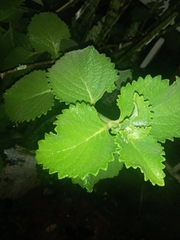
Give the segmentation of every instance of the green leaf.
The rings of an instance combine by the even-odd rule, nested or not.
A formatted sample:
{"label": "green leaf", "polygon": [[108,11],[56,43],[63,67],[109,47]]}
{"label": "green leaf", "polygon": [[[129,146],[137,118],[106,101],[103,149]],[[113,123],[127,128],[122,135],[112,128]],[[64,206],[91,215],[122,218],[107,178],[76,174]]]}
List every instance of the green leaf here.
{"label": "green leaf", "polygon": [[124,163],[127,168],[131,167],[135,168],[139,168],[143,174],[144,172],[145,180],[150,180],[153,185],[158,184],[156,185],[163,186],[164,184],[164,179],[165,175],[163,171],[164,166],[161,162],[165,160],[162,155],[164,155],[163,148],[153,137],[150,133],[150,127],[143,128],[137,127],[129,123],[125,129],[121,129],[116,137],[116,143],[119,148],[120,161]]}
{"label": "green leaf", "polygon": [[36,14],[32,19],[28,27],[28,35],[31,43],[34,48],[38,51],[46,51],[50,52],[53,56],[54,57],[58,57],[59,52],[60,48],[60,44],[62,39],[69,39],[70,35],[70,33],[67,25],[60,19],[58,17],[56,14],[48,12],[44,13],[40,13],[39,15]]}
{"label": "green leaf", "polygon": [[87,105],[84,103],[79,103],[75,106],[71,104],[69,109],[64,110],[63,114],[59,115],[56,124],[55,133],[46,134],[45,140],[39,140],[39,148],[36,152],[36,158],[39,164],[43,164],[43,169],[49,169],[49,173],[52,174],[58,172],[58,178],[61,179],[66,177],[73,178],[80,177],[78,178],[85,179],[90,174],[97,175],[100,169],[106,170],[108,166],[108,162],[113,161],[113,153],[115,150],[114,137],[109,134],[108,129],[108,125],[101,121],[96,110],[93,106]]}
{"label": "green leaf", "polygon": [[123,166],[124,165],[120,162],[119,161],[118,156],[116,153],[114,157],[115,158],[113,162],[110,162],[109,161],[107,170],[102,170],[101,168],[96,176],[90,174],[83,180],[78,177],[77,178],[73,178],[72,181],[75,184],[79,184],[82,188],[86,188],[88,192],[92,192],[93,190],[94,185],[98,182],[103,179],[110,178],[112,178],[118,175],[120,170],[122,170]]}
{"label": "green leaf", "polygon": [[162,80],[160,75],[156,77],[152,78],[149,74],[145,79],[139,78],[138,81],[133,81],[132,84],[127,84],[126,87],[122,87],[120,96],[117,103],[120,108],[121,112],[120,120],[121,122],[126,118],[131,116],[133,112],[134,106],[134,94],[136,91],[139,95],[143,95],[145,100],[148,100],[151,106],[151,110],[153,113],[153,118],[151,121],[151,125],[152,127],[151,132],[158,141],[165,142],[166,139],[172,140],[174,136],[175,137],[180,137],[180,80],[178,77],[172,85],[169,85],[169,80]]}
{"label": "green leaf", "polygon": [[25,120],[29,122],[32,118],[33,120],[37,117],[39,117],[43,114],[46,114],[48,110],[50,110],[53,104],[53,96],[52,94],[46,78],[46,74],[45,71],[35,71],[33,72],[32,72],[28,75],[26,75],[13,85],[10,89],[6,91],[4,95],[5,105],[5,109],[7,113],[7,114],[12,121],[21,122]]}
{"label": "green leaf", "polygon": [[105,91],[111,92],[114,88],[114,82],[119,78],[118,73],[114,68],[114,64],[109,61],[111,60],[103,54],[98,53],[92,45],[82,50],[73,51],[66,54],[59,60],[55,64],[49,71],[48,75],[50,80],[51,85],[56,96],[56,98],[67,103],[74,103],[77,101],[84,101],[88,102],[93,105],[101,98]]}

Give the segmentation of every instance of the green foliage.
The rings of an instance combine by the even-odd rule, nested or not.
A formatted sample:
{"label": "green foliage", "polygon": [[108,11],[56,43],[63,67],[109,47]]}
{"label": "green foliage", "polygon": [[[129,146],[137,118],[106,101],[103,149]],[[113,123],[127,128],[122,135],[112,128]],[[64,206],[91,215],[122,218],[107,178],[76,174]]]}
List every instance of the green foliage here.
{"label": "green foliage", "polygon": [[[164,156],[163,148],[158,141],[164,142],[167,139],[171,139],[178,136],[180,129],[179,119],[180,113],[177,106],[180,104],[179,78],[171,87],[166,79],[162,81],[160,76],[153,78],[149,75],[144,79],[139,78],[138,81],[134,81],[121,89],[117,104],[121,111],[120,117],[116,122],[101,116],[100,119],[94,108],[84,103],[77,103],[76,106],[71,105],[69,109],[64,111],[63,115],[58,116],[58,121],[55,122],[56,126],[56,134],[52,133],[46,135],[45,140],[41,140],[37,152],[37,161],[43,164],[45,169],[49,168],[51,173],[58,172],[59,178],[69,177],[76,178],[73,182],[78,182],[81,186],[86,187],[88,191],[92,191],[93,185],[96,181],[94,178],[98,176],[100,169],[108,171],[107,173],[113,175],[107,164],[113,161],[112,153],[118,154],[119,161],[125,163],[126,167],[140,168],[145,176],[145,180],[150,180],[153,184],[164,185],[164,176],[163,167]],[[65,89],[74,103],[73,96],[78,101],[82,100],[89,102],[87,98],[89,91],[83,91],[83,87],[89,82],[89,75],[95,76],[96,69],[94,64],[89,65],[89,55],[86,50],[93,50],[92,46],[80,51],[84,63],[83,70],[88,69],[89,74],[78,74],[81,70],[81,64],[75,68],[77,72],[65,78],[69,84],[62,90],[62,98],[64,101]],[[163,126],[161,119],[159,124],[157,119],[165,113],[166,113],[165,108],[170,110],[170,119],[167,118]],[[103,76],[104,68],[108,69],[106,64],[101,63],[101,68],[97,67],[99,76]],[[97,78],[97,81],[96,94],[104,90]],[[52,66],[50,77],[54,69],[57,76],[57,69],[64,74],[64,67],[53,68]],[[83,79],[83,84],[81,88],[83,92],[77,97],[80,89],[78,79]],[[164,128],[165,123],[170,124],[174,123],[172,127],[172,131]],[[67,54],[69,59],[73,59],[75,52],[71,52]],[[100,61],[99,56],[93,56],[93,62]],[[51,87],[56,89],[59,85],[58,80]],[[69,67],[73,69],[71,65],[65,64],[65,69]],[[74,86],[74,95],[69,86]],[[173,104],[177,104],[173,110],[170,109]],[[61,74],[59,73],[59,83],[61,80]],[[61,92],[57,92],[60,99]],[[114,76],[116,76],[116,70],[114,70]],[[93,90],[93,80],[91,87]],[[66,64],[66,55],[64,58]],[[81,78],[76,76],[84,76]],[[90,101],[92,105],[94,101]],[[62,56],[61,61],[64,61]],[[67,69],[65,72],[69,73]],[[108,133],[111,131],[112,135]],[[78,88],[76,89],[76,83]]]}
{"label": "green foliage", "polygon": [[69,30],[67,26],[63,21],[58,18],[58,16],[53,13],[41,13],[39,14],[34,16],[31,21],[28,27],[28,33],[29,39],[32,45],[35,49],[37,51],[46,51],[51,53],[54,58],[57,58],[59,55],[60,47],[60,43],[62,39],[69,39],[70,35]]}
{"label": "green foliage", "polygon": [[[56,14],[52,12],[46,12],[34,11],[30,21],[19,21],[25,12],[25,8],[20,7],[23,0],[14,0],[9,4],[0,2],[0,22],[9,22],[7,29],[1,29],[0,36],[0,64],[2,71],[1,78],[10,73],[9,83],[2,82],[2,91],[4,103],[0,108],[1,113],[1,126],[4,132],[4,123],[8,116],[11,121],[18,123],[25,121],[29,122],[48,114],[56,103],[63,102],[67,109],[56,112],[56,119],[54,123],[54,115],[49,115],[56,128],[45,134],[45,137],[38,142],[39,147],[36,152],[37,163],[42,164],[44,169],[49,169],[50,174],[57,173],[59,179],[67,177],[72,179],[72,183],[77,183],[91,192],[95,184],[100,180],[117,176],[124,165],[128,168],[139,168],[144,175],[144,179],[160,186],[164,186],[164,166],[163,161],[165,161],[163,144],[167,139],[172,141],[175,137],[180,139],[180,78],[170,85],[169,80],[162,80],[162,76],[152,77],[148,75],[135,81],[131,81],[124,86],[127,79],[132,80],[132,70],[116,71],[115,66],[121,69],[133,68],[133,58],[138,56],[139,52],[175,18],[177,14],[173,9],[169,11],[168,18],[164,15],[153,27],[148,28],[146,34],[141,33],[148,20],[153,18],[157,5],[152,6],[151,12],[144,14],[144,9],[139,8],[135,9],[129,29],[120,28],[122,32],[121,41],[108,49],[106,44],[112,33],[110,29],[114,27],[118,27],[117,23],[120,16],[124,16],[124,12],[131,2],[112,0],[105,16],[97,17],[96,9],[100,1],[85,1],[80,11],[76,14],[71,28]],[[116,120],[109,119],[98,112],[96,103],[108,95],[107,93],[117,94],[116,105],[120,113]],[[83,47],[88,45],[86,41],[93,41],[98,48],[105,49],[106,55],[97,51],[93,46]],[[42,70],[31,70],[41,64],[43,59]],[[43,8],[43,0],[39,5]],[[112,63],[110,56],[116,64]],[[53,1],[49,6],[53,6]]]}
{"label": "green foliage", "polygon": [[[164,175],[162,161],[164,161],[163,153],[163,148],[159,142],[163,142],[167,139],[172,139],[180,136],[180,115],[179,106],[180,102],[179,79],[170,86],[168,80],[162,80],[160,76],[153,78],[149,75],[144,79],[140,78],[136,81],[134,81],[121,88],[117,103],[121,113],[119,119],[114,121],[98,114],[97,110],[93,106],[106,90],[114,90],[113,82],[117,81],[118,77],[113,64],[105,56],[100,54],[91,46],[81,50],[73,51],[66,54],[52,66],[47,74],[53,91],[57,99],[74,104],[57,116],[55,133],[50,133],[45,135],[45,139],[39,141],[39,148],[36,152],[36,158],[39,164],[43,164],[43,169],[49,169],[49,174],[58,173],[59,180],[66,177],[72,178],[74,183],[78,183],[89,191],[92,191],[94,184],[105,177],[114,177],[122,167],[122,162],[127,167],[140,168],[141,172],[145,174],[145,180],[150,180],[153,184],[164,185]],[[46,78],[46,73],[43,71],[35,71],[25,76],[4,94],[6,112],[12,120],[17,121],[29,120],[46,113],[51,107],[53,103],[53,97]],[[171,128],[167,127],[171,124]]]}
{"label": "green foliage", "polygon": [[10,21],[14,19],[18,18],[22,15],[23,11],[22,9],[18,8],[17,7],[23,2],[25,1],[23,0],[12,0],[7,2],[5,1],[1,1],[0,4],[0,22],[5,21]]}

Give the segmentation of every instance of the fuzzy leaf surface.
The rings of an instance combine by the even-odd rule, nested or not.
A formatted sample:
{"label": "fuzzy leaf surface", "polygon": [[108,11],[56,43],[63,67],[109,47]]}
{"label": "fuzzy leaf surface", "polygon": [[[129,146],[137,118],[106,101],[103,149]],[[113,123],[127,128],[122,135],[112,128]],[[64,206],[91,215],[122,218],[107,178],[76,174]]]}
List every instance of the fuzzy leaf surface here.
{"label": "fuzzy leaf surface", "polygon": [[60,43],[62,39],[69,39],[70,35],[70,33],[67,25],[60,19],[58,17],[56,14],[48,12],[44,13],[40,13],[39,15],[36,14],[32,19],[28,27],[28,34],[30,41],[34,48],[38,51],[47,51],[51,53],[54,57],[58,57],[58,55],[60,48]]}
{"label": "fuzzy leaf surface", "polygon": [[54,66],[50,69],[48,74],[51,85],[56,98],[67,103],[74,103],[77,101],[85,101],[94,104],[101,98],[105,91],[111,92],[115,87],[114,82],[119,78],[118,73],[114,68],[114,64],[109,61],[111,60],[103,54],[99,54],[92,45],[82,50],[73,51],[66,54],[56,62]]}
{"label": "fuzzy leaf surface", "polygon": [[153,113],[153,118],[151,121],[151,125],[152,127],[151,132],[157,140],[163,142],[167,139],[171,140],[175,137],[180,137],[180,80],[178,77],[172,85],[169,85],[169,80],[162,80],[160,75],[153,78],[149,75],[144,79],[139,77],[138,81],[133,81],[132,84],[127,84],[126,87],[122,87],[120,96],[117,103],[120,108],[121,112],[120,121],[122,121],[126,118],[131,116],[133,112],[134,108],[134,94],[136,91],[139,95],[143,95],[145,100],[148,100],[151,106],[151,110]]}
{"label": "fuzzy leaf surface", "polygon": [[133,97],[133,101],[134,107],[132,114],[130,118],[130,122],[135,126],[142,127],[142,126],[145,127],[150,125],[152,120],[153,114],[151,111],[151,106],[149,106],[149,102],[146,100],[145,102],[143,96],[139,96],[139,94],[135,92]]}
{"label": "fuzzy leaf surface", "polygon": [[36,152],[36,158],[39,164],[43,164],[43,169],[49,169],[49,174],[58,172],[58,178],[61,179],[66,177],[73,178],[80,177],[78,178],[84,179],[90,174],[96,175],[100,169],[107,169],[109,161],[113,161],[113,153],[115,150],[114,138],[109,134],[107,126],[104,122],[101,121],[95,108],[85,104],[86,103],[80,103],[75,106],[71,104],[69,109],[63,111],[63,114],[57,116],[58,120],[54,123],[57,125],[55,129],[56,133],[46,134],[45,139],[39,141],[39,148]]}
{"label": "fuzzy leaf surface", "polygon": [[166,139],[173,140],[174,137],[180,138],[180,78],[177,78],[176,82],[175,82],[167,88],[161,96],[160,95],[156,104],[153,108],[153,110],[155,114],[153,114],[152,129],[151,133],[160,141],[164,143]]}
{"label": "fuzzy leaf surface", "polygon": [[136,168],[140,168],[141,172],[144,173],[145,180],[150,180],[153,185],[158,184],[156,185],[163,186],[164,184],[164,179],[165,175],[163,171],[164,166],[161,161],[164,161],[163,154],[163,148],[153,137],[150,133],[150,128],[148,127],[145,128],[141,127],[136,127],[129,123],[126,128],[120,131],[116,138],[116,143],[119,148],[120,161],[124,163],[127,168],[131,167]]}
{"label": "fuzzy leaf surface", "polygon": [[17,82],[9,89],[5,92],[4,96],[5,104],[5,109],[9,118],[13,121],[19,122],[26,121],[34,120],[36,117],[40,117],[42,114],[46,114],[48,110],[50,110],[53,105],[54,100],[47,80],[45,71],[34,71],[27,75],[26,75]]}

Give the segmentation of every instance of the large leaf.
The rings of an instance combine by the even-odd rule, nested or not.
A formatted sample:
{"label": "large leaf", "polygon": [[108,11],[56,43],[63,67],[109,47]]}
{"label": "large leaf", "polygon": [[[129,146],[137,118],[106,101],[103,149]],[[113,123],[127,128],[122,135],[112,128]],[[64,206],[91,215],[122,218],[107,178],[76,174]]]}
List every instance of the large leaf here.
{"label": "large leaf", "polygon": [[49,169],[50,174],[58,172],[58,178],[61,179],[65,177],[75,178],[77,177],[84,179],[90,174],[97,175],[100,169],[106,170],[110,161],[113,161],[113,153],[115,150],[114,137],[111,136],[108,131],[108,127],[105,123],[101,121],[95,108],[84,103],[75,105],[70,105],[70,109],[64,110],[63,114],[59,115],[56,124],[55,133],[46,134],[45,140],[39,140],[39,148],[36,152],[36,158],[39,164],[43,164],[43,169]]}
{"label": "large leaf", "polygon": [[118,72],[114,68],[114,64],[109,61],[111,60],[103,54],[98,53],[92,45],[82,50],[73,51],[68,53],[55,63],[55,65],[50,69],[48,74],[50,81],[52,87],[57,99],[59,99],[68,103],[74,103],[77,101],[81,101],[83,100],[92,104],[94,104],[101,98],[105,91],[110,91],[115,88],[114,83],[118,78]]}
{"label": "large leaf", "polygon": [[162,170],[165,166],[161,162],[165,160],[162,155],[164,155],[163,148],[153,137],[150,133],[150,128],[148,127],[145,128],[141,127],[136,127],[130,124],[126,128],[120,131],[116,138],[116,143],[119,148],[120,161],[124,163],[127,168],[131,167],[135,168],[139,168],[143,174],[144,172],[145,180],[150,180],[153,185],[156,184],[162,186],[164,185],[164,180],[162,179],[166,176]]}
{"label": "large leaf", "polygon": [[135,81],[131,84],[127,84],[126,87],[121,87],[121,93],[118,100],[118,106],[120,107],[121,111],[120,121],[122,121],[126,118],[131,116],[133,112],[134,106],[134,94],[136,91],[139,95],[143,95],[145,100],[148,100],[151,106],[151,110],[153,113],[153,118],[151,122],[152,129],[151,132],[157,140],[163,142],[167,139],[171,140],[175,137],[180,137],[180,80],[178,77],[174,83],[175,84],[169,85],[169,80],[162,80],[160,75],[156,77],[152,78],[149,74],[145,79],[139,78],[138,81]]}
{"label": "large leaf", "polygon": [[32,19],[28,27],[28,35],[31,42],[34,48],[38,51],[46,51],[50,52],[53,56],[54,57],[58,57],[58,55],[60,48],[60,43],[62,39],[69,39],[70,35],[70,33],[67,25],[60,19],[58,17],[56,14],[48,12],[44,13],[40,13],[39,15],[36,14]]}
{"label": "large leaf", "polygon": [[35,71],[27,75],[22,78],[17,82],[8,90],[6,91],[4,95],[5,103],[5,108],[7,113],[9,117],[12,121],[20,122],[25,120],[28,121],[37,117],[39,117],[43,114],[46,114],[48,110],[50,110],[53,104],[53,96],[51,92],[51,90],[48,84],[45,71]]}

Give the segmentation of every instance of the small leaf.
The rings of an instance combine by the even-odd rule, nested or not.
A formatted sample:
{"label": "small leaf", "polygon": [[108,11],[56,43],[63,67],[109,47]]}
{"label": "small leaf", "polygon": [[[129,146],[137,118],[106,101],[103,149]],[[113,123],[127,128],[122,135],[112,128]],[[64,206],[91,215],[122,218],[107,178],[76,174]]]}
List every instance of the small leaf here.
{"label": "small leaf", "polygon": [[47,12],[45,13],[41,13],[38,15],[36,14],[32,19],[28,27],[28,34],[30,41],[34,48],[38,51],[47,51],[51,53],[54,57],[58,57],[58,55],[60,48],[60,44],[62,39],[69,39],[70,35],[68,27],[61,19],[59,19],[57,15],[53,13]]}
{"label": "small leaf", "polygon": [[66,177],[73,178],[80,177],[78,178],[85,179],[90,174],[97,175],[100,169],[107,169],[108,165],[108,162],[113,161],[113,152],[115,151],[114,138],[109,134],[107,125],[101,121],[95,108],[84,103],[75,105],[70,105],[70,109],[64,110],[63,114],[59,115],[56,124],[55,133],[46,134],[45,140],[39,140],[39,148],[36,152],[36,158],[39,164],[43,164],[43,169],[49,169],[49,173],[52,174],[58,172],[58,178],[61,179]]}
{"label": "small leaf", "polygon": [[25,120],[29,122],[32,118],[33,120],[37,117],[39,117],[43,114],[46,114],[48,110],[50,110],[53,104],[53,96],[52,94],[46,78],[46,73],[43,71],[35,71],[33,72],[32,72],[28,75],[26,75],[13,85],[10,89],[6,91],[4,95],[5,103],[5,109],[7,113],[7,114],[12,121],[21,122]]}
{"label": "small leaf", "polygon": [[153,137],[150,133],[150,128],[144,128],[136,127],[130,124],[125,128],[127,129],[120,130],[118,135],[116,137],[116,143],[119,148],[120,161],[124,163],[127,168],[131,167],[135,168],[139,168],[143,174],[144,172],[145,180],[150,180],[153,185],[158,184],[156,185],[163,186],[165,181],[162,179],[166,176],[162,170],[165,166],[161,162],[165,160],[162,155],[164,155],[163,148]]}
{"label": "small leaf", "polygon": [[109,61],[111,60],[103,54],[98,53],[92,45],[82,50],[73,51],[68,53],[55,63],[49,71],[48,77],[49,75],[50,82],[57,99],[59,99],[68,103],[74,103],[77,101],[85,101],[94,104],[101,98],[105,91],[111,92],[114,88],[114,82],[119,78],[118,73],[114,68],[114,64]]}

